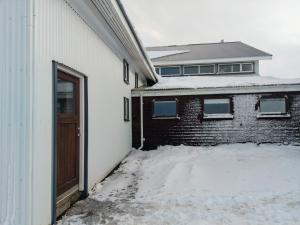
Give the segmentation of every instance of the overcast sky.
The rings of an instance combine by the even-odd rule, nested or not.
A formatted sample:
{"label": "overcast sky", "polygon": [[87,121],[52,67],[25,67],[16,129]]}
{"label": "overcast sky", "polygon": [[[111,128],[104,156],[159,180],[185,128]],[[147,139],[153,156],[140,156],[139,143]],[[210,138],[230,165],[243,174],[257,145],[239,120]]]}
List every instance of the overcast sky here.
{"label": "overcast sky", "polygon": [[226,41],[241,41],[267,52],[273,55],[273,60],[266,60],[261,63],[261,75],[284,77],[295,77],[300,78],[300,0],[122,0],[127,12],[141,39],[145,46],[183,44],[219,42],[222,38]]}

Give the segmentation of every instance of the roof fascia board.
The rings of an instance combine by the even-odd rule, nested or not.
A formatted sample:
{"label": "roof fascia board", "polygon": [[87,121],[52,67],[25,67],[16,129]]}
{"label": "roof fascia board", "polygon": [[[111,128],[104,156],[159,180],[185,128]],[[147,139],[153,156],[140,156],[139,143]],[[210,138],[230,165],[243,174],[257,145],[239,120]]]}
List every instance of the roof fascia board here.
{"label": "roof fascia board", "polygon": [[[157,78],[152,65],[149,59],[146,54],[143,54],[143,48],[126,13],[124,8],[120,1],[112,0],[101,0],[103,4],[109,6],[105,10],[110,10],[108,18],[105,14],[103,14],[106,19],[107,23],[109,24],[125,47],[132,56],[140,65],[142,69],[144,74],[150,79],[157,82]],[[97,4],[95,4],[96,7],[101,13],[101,9],[97,8]],[[93,2],[97,2],[97,0],[92,0]],[[115,24],[117,22],[117,28],[116,28]]]}
{"label": "roof fascia board", "polygon": [[229,58],[211,59],[198,60],[176,61],[153,61],[153,64],[156,66],[174,65],[178,65],[197,64],[216,63],[222,63],[241,62],[257,61],[262,60],[271,60],[272,58],[272,56],[261,56],[259,57],[247,57],[233,58]]}
{"label": "roof fascia board", "polygon": [[127,15],[122,3],[121,2],[120,0],[115,0],[117,1],[110,1],[114,6],[114,7],[120,18],[121,20],[122,18],[122,23],[125,27],[127,29],[128,33],[131,37],[131,39],[135,45],[136,49],[137,49],[140,56],[144,61],[144,62],[148,67],[149,71],[148,71],[151,75],[152,80],[156,81],[157,82],[158,80],[152,62],[148,56],[146,52],[146,50],[142,44],[128,16]]}
{"label": "roof fascia board", "polygon": [[176,89],[154,90],[132,90],[132,97],[137,97],[141,95],[141,94],[146,97],[155,96],[178,96],[197,95],[201,95],[224,94],[242,94],[259,93],[282,92],[300,92],[300,84],[290,85],[285,85],[287,84],[283,85],[264,85],[256,86],[234,87],[228,87],[210,88],[188,89]]}

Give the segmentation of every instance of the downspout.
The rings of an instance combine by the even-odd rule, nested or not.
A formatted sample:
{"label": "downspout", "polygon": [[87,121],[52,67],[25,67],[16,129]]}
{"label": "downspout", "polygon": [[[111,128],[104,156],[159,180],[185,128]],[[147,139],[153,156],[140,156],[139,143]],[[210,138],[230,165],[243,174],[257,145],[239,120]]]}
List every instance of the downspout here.
{"label": "downspout", "polygon": [[137,149],[139,150],[143,149],[144,145],[144,132],[143,121],[144,123],[143,114],[143,95],[141,91],[140,96],[140,132],[141,130],[140,137],[140,147]]}

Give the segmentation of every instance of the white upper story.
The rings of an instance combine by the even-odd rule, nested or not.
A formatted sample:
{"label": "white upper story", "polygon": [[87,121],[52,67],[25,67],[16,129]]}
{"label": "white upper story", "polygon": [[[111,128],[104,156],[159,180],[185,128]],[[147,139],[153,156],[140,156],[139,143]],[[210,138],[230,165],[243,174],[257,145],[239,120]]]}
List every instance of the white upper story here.
{"label": "white upper story", "polygon": [[149,54],[156,69],[156,73],[164,77],[175,76],[225,75],[255,74],[259,74],[259,61],[261,60],[272,59],[272,55],[240,42],[223,42],[218,43],[201,44],[181,45],[167,46],[151,47],[147,48]]}

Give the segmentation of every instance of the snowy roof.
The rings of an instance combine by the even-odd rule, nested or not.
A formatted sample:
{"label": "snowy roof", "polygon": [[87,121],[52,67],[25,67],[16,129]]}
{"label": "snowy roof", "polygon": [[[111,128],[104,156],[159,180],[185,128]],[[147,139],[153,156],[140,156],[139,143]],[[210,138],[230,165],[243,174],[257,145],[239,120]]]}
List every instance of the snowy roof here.
{"label": "snowy roof", "polygon": [[179,61],[207,60],[212,59],[226,59],[243,58],[266,57],[271,57],[272,55],[263,51],[257,49],[241,42],[222,42],[218,43],[196,44],[184,45],[162,46],[154,47],[150,47],[146,48],[148,52],[160,51],[158,52],[169,51],[188,51],[185,53],[167,55],[155,58],[151,58],[153,62],[161,62],[168,61],[166,62]]}
{"label": "snowy roof", "polygon": [[168,51],[162,50],[164,51],[149,51],[147,52],[149,56],[150,60],[151,59],[167,56],[178,54],[190,52],[187,50],[176,50]]}
{"label": "snowy roof", "polygon": [[234,87],[264,86],[277,85],[292,84],[290,85],[296,84],[300,84],[300,78],[292,79],[284,79],[272,77],[256,75],[245,75],[239,74],[241,75],[229,75],[207,76],[192,76],[170,77],[159,77],[159,82],[152,86],[144,88],[144,90],[155,90],[178,89],[192,89],[211,88]]}

